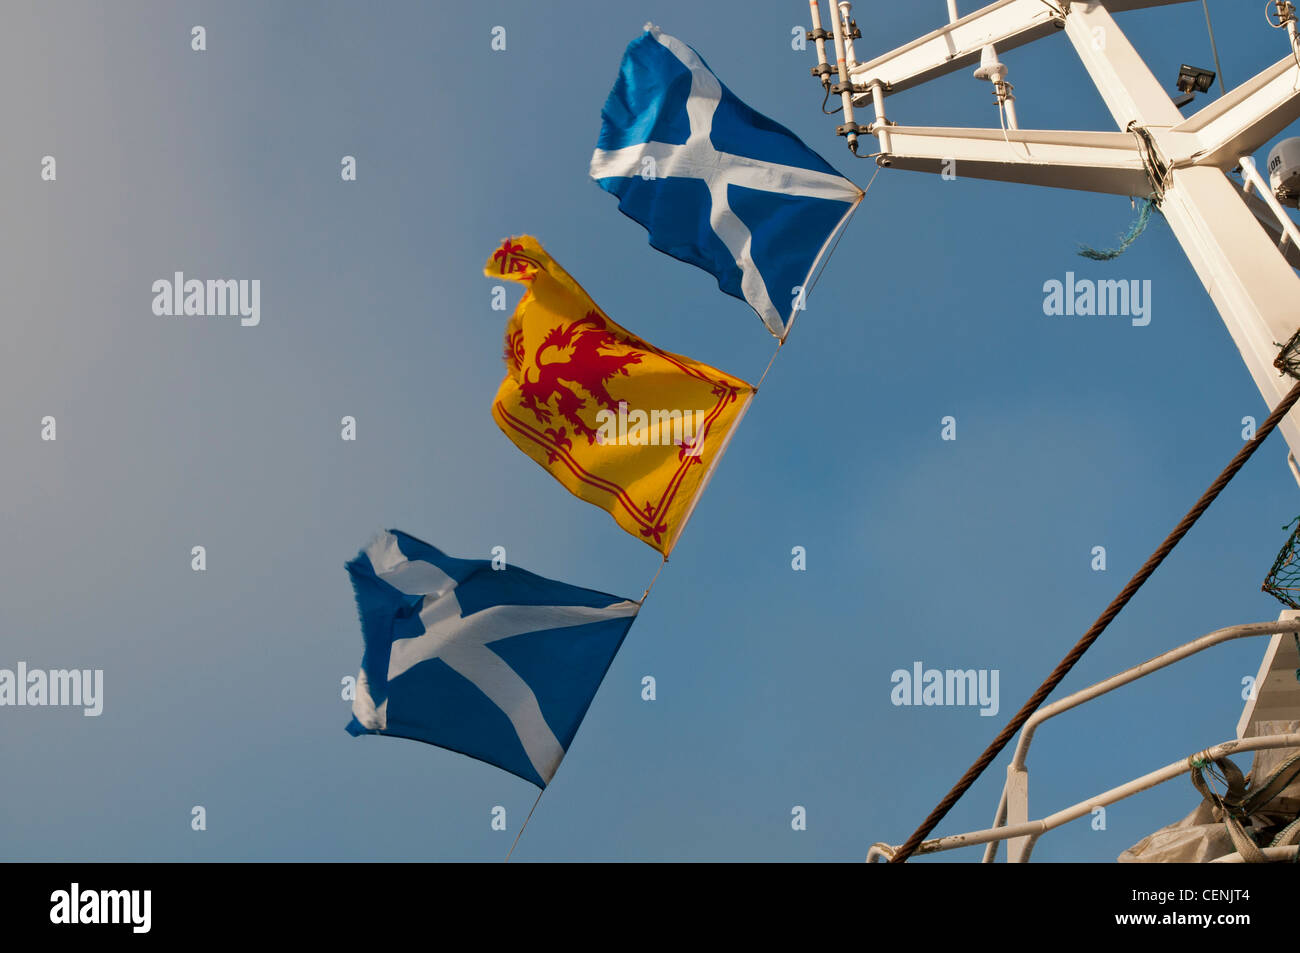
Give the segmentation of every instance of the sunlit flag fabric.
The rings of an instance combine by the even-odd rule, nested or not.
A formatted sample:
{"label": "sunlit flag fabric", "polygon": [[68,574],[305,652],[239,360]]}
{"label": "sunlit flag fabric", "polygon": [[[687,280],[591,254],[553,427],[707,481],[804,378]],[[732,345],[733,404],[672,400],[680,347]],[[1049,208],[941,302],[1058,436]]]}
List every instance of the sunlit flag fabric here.
{"label": "sunlit flag fabric", "polygon": [[722,291],[750,303],[773,335],[783,339],[798,309],[805,303],[807,288],[837,233],[862,197],[862,190],[841,175],[786,128],[749,108],[724,86],[691,47],[649,25],[645,33],[627,47],[617,81],[602,110],[602,127],[589,172],[601,187],[619,197],[619,209],[647,229],[651,246],[714,274]]}
{"label": "sunlit flag fabric", "polygon": [[382,533],[348,564],[361,620],[365,648],[348,731],[353,735],[378,734],[413,739],[457,751],[497,766],[544,788],[554,775],[640,607],[636,602],[546,579],[511,565],[494,569],[491,561],[454,558],[396,529]]}
{"label": "sunlit flag fabric", "polygon": [[613,322],[531,236],[507,239],[484,266],[487,276],[521,282],[528,288],[507,324],[505,339],[506,372],[493,405],[493,417],[509,439],[575,495],[608,511],[622,528],[667,556],[674,546],[755,391],[747,382],[689,358],[662,351]]}

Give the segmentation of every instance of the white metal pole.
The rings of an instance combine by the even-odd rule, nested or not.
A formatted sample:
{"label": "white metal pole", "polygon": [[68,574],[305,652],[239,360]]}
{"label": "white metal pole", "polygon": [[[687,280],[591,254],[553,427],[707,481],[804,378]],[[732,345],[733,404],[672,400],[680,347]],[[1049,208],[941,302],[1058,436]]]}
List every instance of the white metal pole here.
{"label": "white metal pole", "polygon": [[1253,158],[1249,156],[1244,156],[1239,159],[1242,170],[1247,182],[1253,185],[1263,200],[1270,208],[1277,217],[1286,235],[1293,242],[1300,246],[1300,232],[1295,223],[1285,211],[1267,184],[1259,174]]}
{"label": "white metal pole", "polygon": [[838,9],[842,24],[846,57],[846,65],[850,73],[858,65],[855,52],[851,28],[851,0],[839,0]]}
{"label": "white metal pole", "polygon": [[[892,146],[888,124],[886,119],[883,88],[880,82],[874,80],[871,85],[871,91],[875,116],[874,130],[879,140],[881,152],[888,156],[892,151]],[[887,158],[883,164],[889,165]]]}
{"label": "white metal pole", "polygon": [[[814,41],[817,54],[819,67],[828,67],[825,38],[820,34],[824,34],[820,12],[820,0],[809,0],[812,27],[812,31],[816,37]],[[821,78],[824,84],[830,85],[830,73],[826,70],[821,70]]]}
{"label": "white metal pole", "polygon": [[[1274,365],[1279,343],[1287,341],[1297,330],[1300,279],[1243,200],[1239,189],[1220,169],[1204,165],[1175,165],[1165,176],[1161,210],[1214,303],[1269,409],[1275,407],[1291,388],[1291,379],[1279,374]],[[1073,5],[1064,28],[1120,128],[1144,127],[1159,141],[1165,130],[1181,125],[1183,117],[1103,5]],[[1300,451],[1300,421],[1289,415],[1279,427],[1292,452]]]}
{"label": "white metal pole", "polygon": [[1013,93],[1008,90],[1004,104],[1006,114],[1007,124],[1010,129],[1015,130],[1019,130],[1018,120],[1015,107],[1015,98]]}
{"label": "white metal pole", "polygon": [[957,9],[956,0],[947,0],[947,4],[950,23],[956,22],[960,17]]}
{"label": "white metal pole", "polygon": [[851,128],[846,136],[849,147],[856,153],[858,138],[857,133],[851,129],[855,123],[853,109],[851,85],[846,64],[846,55],[843,29],[841,23],[841,17],[833,11],[831,19],[837,62],[837,71],[841,93],[844,123]]}

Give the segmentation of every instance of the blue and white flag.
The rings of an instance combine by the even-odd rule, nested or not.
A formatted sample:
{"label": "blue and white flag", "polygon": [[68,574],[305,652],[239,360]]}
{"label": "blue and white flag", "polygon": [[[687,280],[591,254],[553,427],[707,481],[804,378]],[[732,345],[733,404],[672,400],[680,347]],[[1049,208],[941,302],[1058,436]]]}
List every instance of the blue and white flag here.
{"label": "blue and white flag", "polygon": [[602,128],[589,172],[602,188],[619,197],[619,209],[647,229],[651,246],[714,274],[721,290],[750,304],[773,335],[783,339],[832,240],[864,194],[787,129],[749,108],[724,86],[692,48],[648,24],[645,33],[627,47],[617,81],[602,110]]}
{"label": "blue and white flag", "polygon": [[550,580],[512,566],[494,570],[490,561],[453,558],[405,533],[386,531],[347,564],[357,600],[365,646],[349,730],[352,735],[381,734],[423,741],[493,764],[544,788],[553,777],[640,607],[636,602]]}

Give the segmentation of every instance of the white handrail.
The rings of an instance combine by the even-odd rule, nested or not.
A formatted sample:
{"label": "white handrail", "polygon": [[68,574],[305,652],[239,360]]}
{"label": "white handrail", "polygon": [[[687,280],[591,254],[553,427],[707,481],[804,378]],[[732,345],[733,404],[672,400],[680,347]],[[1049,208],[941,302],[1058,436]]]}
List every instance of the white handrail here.
{"label": "white handrail", "polygon": [[1013,760],[1013,767],[1023,769],[1036,727],[1046,720],[1152,673],[1214,646],[1231,640],[1288,632],[1300,632],[1300,620],[1279,620],[1270,622],[1245,624],[1220,629],[1178,647],[1044,707],[1037,712],[1028,720],[1021,733]]}
{"label": "white handrail", "polygon": [[[1028,837],[1033,841],[1045,833],[1086,815],[1096,806],[1108,806],[1186,773],[1191,769],[1191,760],[1213,761],[1234,753],[1281,748],[1300,747],[1300,732],[1224,742],[1171,764],[1062,810],[1035,821],[938,838],[923,842],[916,850],[917,856],[1018,837]],[[872,846],[867,857],[869,863],[879,858],[889,859],[896,847],[879,843]]]}
{"label": "white handrail", "polygon": [[[1038,726],[1048,719],[1214,646],[1237,639],[1300,631],[1300,620],[1279,621],[1245,624],[1219,629],[1043,707],[1029,719],[1020,734],[1011,766],[1011,770],[1024,771],[1029,747]],[[1002,827],[1006,819],[1008,808],[1008,792],[1004,785],[992,828]],[[991,863],[996,859],[999,841],[992,841],[986,849],[982,862]]]}

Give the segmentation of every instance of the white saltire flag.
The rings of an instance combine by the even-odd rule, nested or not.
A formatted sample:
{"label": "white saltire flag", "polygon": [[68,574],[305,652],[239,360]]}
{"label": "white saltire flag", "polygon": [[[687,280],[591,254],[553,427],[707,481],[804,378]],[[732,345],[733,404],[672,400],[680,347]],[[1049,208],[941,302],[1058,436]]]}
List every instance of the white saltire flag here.
{"label": "white saltire flag", "polygon": [[447,748],[495,765],[543,788],[550,782],[640,607],[636,602],[542,578],[512,565],[494,570],[491,561],[454,558],[398,530],[385,531],[347,565],[355,591],[365,645],[349,730],[352,735],[377,734],[408,738]]}
{"label": "white saltire flag", "polygon": [[773,335],[783,339],[797,311],[803,307],[807,287],[836,235],[862,197],[862,190],[838,173],[790,131],[746,106],[712,73],[695,49],[647,24],[646,32],[627,47],[618,78],[602,110],[602,127],[589,172],[604,189],[619,197],[619,209],[647,229],[651,246],[714,274],[721,290],[750,304]]}

